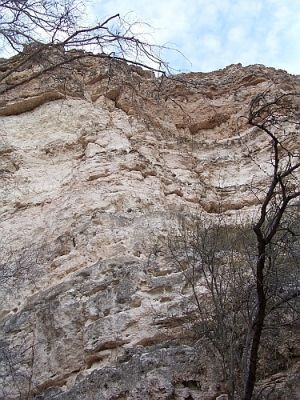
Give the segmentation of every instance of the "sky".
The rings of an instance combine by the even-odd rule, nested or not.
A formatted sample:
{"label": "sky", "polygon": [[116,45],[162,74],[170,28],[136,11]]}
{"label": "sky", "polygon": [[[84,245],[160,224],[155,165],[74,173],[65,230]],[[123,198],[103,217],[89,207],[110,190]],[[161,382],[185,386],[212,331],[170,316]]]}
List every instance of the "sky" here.
{"label": "sky", "polygon": [[167,51],[162,55],[174,70],[181,72],[193,71],[202,72],[213,71],[234,63],[251,64],[263,64],[267,66],[284,69],[293,74],[300,74],[300,0],[131,0],[95,0],[88,6],[89,18],[96,16],[100,19],[114,14],[119,13],[130,21],[140,21],[150,24],[151,28],[146,26],[138,25],[138,32],[147,33],[147,40],[156,44],[170,46],[179,51]]}

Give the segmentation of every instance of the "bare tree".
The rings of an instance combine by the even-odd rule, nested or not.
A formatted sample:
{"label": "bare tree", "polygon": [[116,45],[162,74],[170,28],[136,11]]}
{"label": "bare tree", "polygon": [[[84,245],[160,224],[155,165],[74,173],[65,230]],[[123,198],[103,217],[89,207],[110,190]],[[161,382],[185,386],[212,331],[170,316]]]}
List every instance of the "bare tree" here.
{"label": "bare tree", "polygon": [[[256,310],[251,329],[251,339],[249,347],[248,363],[244,396],[244,400],[251,400],[255,385],[260,343],[268,309],[269,291],[269,280],[267,279],[269,270],[276,270],[276,262],[271,251],[282,242],[280,236],[285,229],[288,234],[293,235],[293,231],[282,224],[284,217],[288,210],[289,206],[295,206],[296,199],[300,197],[299,177],[300,165],[300,156],[297,129],[300,125],[299,110],[295,98],[299,98],[299,94],[280,94],[264,93],[255,97],[251,103],[249,115],[249,123],[267,136],[270,148],[270,172],[266,189],[261,195],[261,203],[258,220],[254,225],[253,229],[256,236],[257,249],[255,271],[256,297]],[[300,295],[298,287],[290,294],[282,301],[286,302]]]}
{"label": "bare tree", "polygon": [[30,44],[40,42],[49,42],[54,43],[60,40],[63,35],[69,35],[76,29],[80,14],[80,10],[82,6],[78,0],[63,0],[59,1],[45,0],[0,0],[0,35],[3,47],[8,46],[17,52],[22,51],[24,46]]}
{"label": "bare tree", "polygon": [[[2,61],[0,67],[0,94],[25,83],[57,68],[88,56],[124,61],[164,74],[168,71],[168,64],[161,58],[161,52],[164,47],[152,44],[136,33],[136,25],[142,25],[138,23],[129,23],[118,14],[110,16],[91,26],[82,25],[80,16],[84,11],[84,4],[77,0],[61,0],[57,1],[51,0],[0,0],[0,40],[4,49],[11,49],[17,55],[11,59]],[[48,57],[48,63],[37,70],[33,71],[30,75],[14,84],[7,84],[7,78],[14,72],[19,70],[32,60],[42,57],[43,52],[47,51],[49,56],[49,50],[55,53],[59,52],[60,57]]]}
{"label": "bare tree", "polygon": [[[299,270],[300,246],[300,234],[299,230],[300,208],[297,200],[300,196],[299,177],[300,168],[299,137],[297,130],[300,124],[297,94],[278,94],[264,93],[254,98],[250,106],[249,122],[261,136],[263,144],[268,151],[269,157],[264,163],[265,178],[258,185],[255,194],[259,201],[257,222],[242,226],[229,224],[221,212],[212,220],[202,217],[186,217],[179,225],[178,234],[172,234],[168,242],[169,261],[183,272],[186,284],[190,286],[198,315],[197,336],[207,340],[220,363],[230,399],[252,400],[257,377],[262,378],[263,360],[259,351],[262,343],[266,344],[276,342],[275,337],[299,324],[300,318],[299,302],[300,294]],[[263,390],[258,396],[263,398]]]}
{"label": "bare tree", "polygon": [[191,288],[191,300],[194,304],[196,313],[195,317],[196,321],[194,326],[195,336],[199,343],[209,349],[220,368],[225,384],[224,390],[228,393],[231,400],[240,398],[243,376],[245,369],[246,355],[245,350],[248,338],[248,328],[254,308],[254,299],[253,294],[254,282],[251,267],[252,248],[253,242],[249,236],[250,232],[247,226],[237,226],[228,224],[220,213],[217,221],[213,220],[209,221],[204,215],[196,216],[184,216],[179,219],[178,231],[168,236],[168,260],[177,270],[181,271],[184,277],[185,285]]}

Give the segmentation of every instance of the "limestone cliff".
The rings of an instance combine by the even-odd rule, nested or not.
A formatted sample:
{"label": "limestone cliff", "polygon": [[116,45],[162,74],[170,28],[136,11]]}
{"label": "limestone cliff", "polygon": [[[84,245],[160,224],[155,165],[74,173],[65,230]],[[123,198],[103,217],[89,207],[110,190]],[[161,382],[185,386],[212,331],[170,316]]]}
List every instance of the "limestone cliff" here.
{"label": "limestone cliff", "polygon": [[[250,216],[258,203],[251,186],[265,179],[263,171],[267,164],[267,143],[262,134],[247,125],[247,112],[252,97],[268,89],[285,92],[299,91],[299,80],[283,71],[256,65],[247,67],[232,65],[217,72],[181,74],[172,79],[158,78],[140,68],[117,62],[105,62],[90,55],[27,82],[26,78],[33,70],[38,72],[43,59],[23,65],[5,81],[0,104],[0,197],[1,207],[0,228],[1,262],[1,399],[17,399],[26,398],[72,400],[133,399],[215,399],[222,391],[222,385],[213,364],[208,364],[205,349],[197,349],[189,334],[190,319],[181,274],[151,255],[158,237],[164,235],[172,224],[174,215],[185,212],[217,213],[220,205],[229,218],[239,213]],[[260,169],[249,155],[249,150],[260,162]],[[291,393],[297,398],[297,386],[292,386]],[[1,61],[0,70],[5,72],[5,62]],[[23,84],[7,90],[18,81]]]}

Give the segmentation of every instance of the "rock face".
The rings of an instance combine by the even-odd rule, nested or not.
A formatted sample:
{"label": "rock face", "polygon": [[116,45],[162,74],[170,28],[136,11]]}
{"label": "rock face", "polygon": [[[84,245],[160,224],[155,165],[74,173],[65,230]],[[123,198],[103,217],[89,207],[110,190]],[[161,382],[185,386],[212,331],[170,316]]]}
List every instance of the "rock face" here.
{"label": "rock face", "polygon": [[[180,75],[171,80],[156,78],[149,72],[120,63],[108,63],[90,56],[6,91],[10,85],[23,79],[39,64],[27,64],[13,74],[5,84],[0,105],[0,196],[1,208],[0,231],[1,257],[1,332],[0,399],[17,399],[102,400],[123,399],[213,399],[222,394],[222,381],[204,349],[197,349],[192,341],[189,294],[185,291],[181,273],[171,269],[155,251],[156,245],[173,225],[176,215],[186,212],[216,213],[221,207],[228,217],[252,215],[258,202],[251,187],[264,181],[264,168],[268,168],[268,140],[248,125],[245,117],[252,97],[267,89],[285,92],[298,90],[300,81],[286,73],[258,65],[246,67],[233,65],[217,72]],[[297,389],[294,385],[283,399],[297,398]],[[252,159],[260,160],[260,169]]]}

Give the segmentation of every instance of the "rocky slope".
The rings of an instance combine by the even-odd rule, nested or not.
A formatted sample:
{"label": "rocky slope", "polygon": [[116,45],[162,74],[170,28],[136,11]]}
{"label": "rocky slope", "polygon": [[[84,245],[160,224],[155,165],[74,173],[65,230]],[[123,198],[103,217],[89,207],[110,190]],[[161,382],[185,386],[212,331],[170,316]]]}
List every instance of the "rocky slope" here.
{"label": "rocky slope", "polygon": [[[38,76],[44,58],[28,62],[9,76],[1,86],[0,116],[0,192],[1,212],[0,223],[1,263],[1,399],[35,398],[40,399],[133,399],[215,399],[222,391],[222,383],[213,364],[208,364],[205,349],[196,349],[190,334],[189,294],[184,291],[181,273],[170,268],[159,255],[152,257],[156,242],[173,226],[176,215],[186,212],[202,212],[212,215],[221,208],[229,218],[253,216],[257,200],[252,188],[265,180],[264,168],[268,168],[268,143],[261,133],[247,125],[247,112],[252,97],[267,89],[286,92],[299,90],[299,79],[284,72],[257,65],[247,67],[232,65],[217,72],[180,75],[170,80],[153,77],[152,73],[122,63],[106,62],[90,56],[72,62],[42,76]],[[288,396],[297,396],[297,386],[292,385]],[[7,61],[1,61],[0,70],[5,73]],[[37,72],[37,78],[26,82],[32,72]]]}

